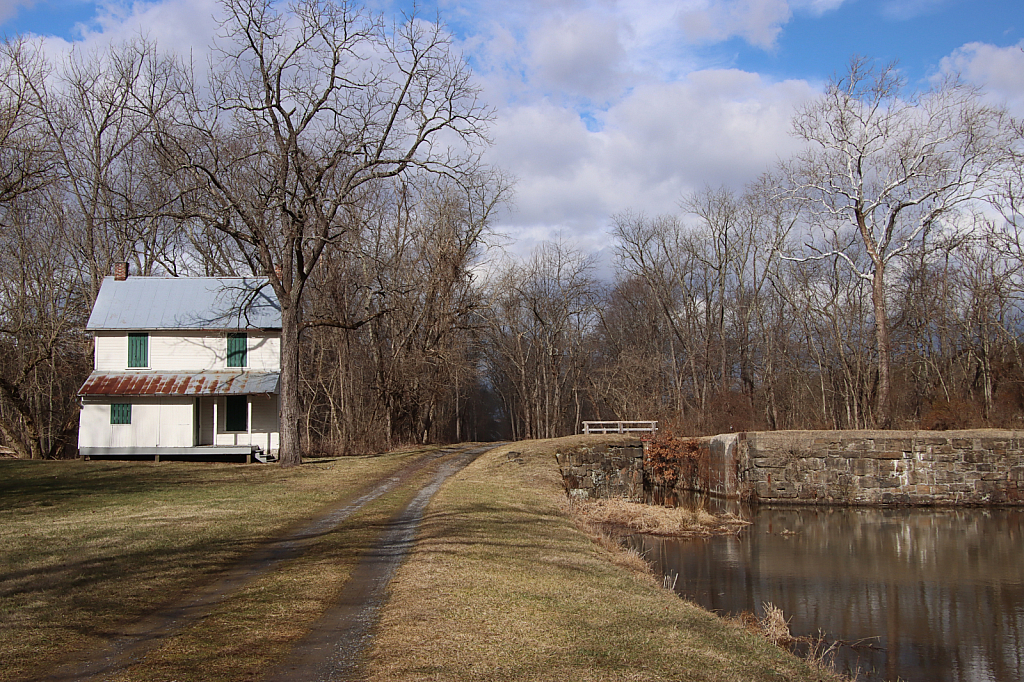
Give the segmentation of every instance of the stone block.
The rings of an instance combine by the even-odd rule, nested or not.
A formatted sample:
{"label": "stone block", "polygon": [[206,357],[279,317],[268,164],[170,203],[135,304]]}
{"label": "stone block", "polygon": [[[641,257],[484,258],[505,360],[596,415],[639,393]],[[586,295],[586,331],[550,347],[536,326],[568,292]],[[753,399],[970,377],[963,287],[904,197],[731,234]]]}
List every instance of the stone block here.
{"label": "stone block", "polygon": [[999,490],[1000,488],[997,482],[989,481],[977,481],[974,486],[974,490],[978,493],[983,494],[990,494]]}
{"label": "stone block", "polygon": [[873,475],[877,473],[877,465],[876,461],[865,457],[852,460],[851,470],[853,474],[858,476]]}
{"label": "stone block", "polygon": [[895,450],[887,450],[883,451],[876,451],[868,455],[877,459],[898,460],[903,458],[903,452]]}
{"label": "stone block", "polygon": [[878,482],[879,487],[888,488],[897,488],[902,486],[902,480],[896,477],[889,477],[887,478],[880,478]]}
{"label": "stone block", "polygon": [[827,469],[835,471],[848,471],[850,466],[850,458],[846,457],[831,456],[831,455],[825,458],[825,465]]}
{"label": "stone block", "polygon": [[857,487],[864,489],[871,489],[879,487],[879,482],[877,477],[873,476],[862,476],[857,479]]}

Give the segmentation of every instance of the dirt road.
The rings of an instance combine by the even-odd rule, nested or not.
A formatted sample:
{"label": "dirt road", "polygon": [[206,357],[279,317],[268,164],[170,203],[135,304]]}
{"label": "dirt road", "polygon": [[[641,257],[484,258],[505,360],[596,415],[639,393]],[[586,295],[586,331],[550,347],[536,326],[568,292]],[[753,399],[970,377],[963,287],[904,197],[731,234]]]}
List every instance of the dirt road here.
{"label": "dirt road", "polygon": [[306,638],[297,643],[287,660],[266,677],[266,681],[285,680],[292,682],[358,679],[361,656],[383,600],[388,582],[413,542],[423,510],[433,494],[446,479],[495,445],[482,446],[460,446],[442,449],[402,469],[376,485],[354,501],[328,509],[304,525],[271,541],[227,571],[222,577],[175,604],[125,628],[121,634],[99,650],[63,665],[44,678],[49,682],[64,682],[107,679],[138,663],[149,652],[188,626],[206,617],[220,604],[259,577],[308,550],[315,539],[333,529],[369,503],[403,484],[428,467],[437,466],[436,472],[368,550],[344,588],[336,605],[325,614]]}

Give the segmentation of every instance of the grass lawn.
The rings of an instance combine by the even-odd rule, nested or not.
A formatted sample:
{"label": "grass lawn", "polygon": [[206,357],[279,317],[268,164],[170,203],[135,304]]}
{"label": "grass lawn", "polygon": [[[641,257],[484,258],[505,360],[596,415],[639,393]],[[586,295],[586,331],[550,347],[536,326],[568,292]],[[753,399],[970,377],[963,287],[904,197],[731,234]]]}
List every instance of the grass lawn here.
{"label": "grass lawn", "polygon": [[[0,461],[0,649],[0,681],[40,674],[70,653],[88,651],[121,626],[176,600],[258,547],[262,541],[311,516],[326,505],[353,498],[365,488],[425,454],[424,449],[379,456],[318,460],[290,470],[274,466],[169,462],[161,463]],[[359,551],[408,495],[407,486],[375,501],[333,533],[319,540],[315,551],[255,581],[212,616],[149,656],[145,668],[131,672],[123,679],[244,680],[286,647],[325,606],[346,576]]]}
{"label": "grass lawn", "polygon": [[[602,547],[574,526],[554,458],[554,448],[574,439],[513,444],[489,452],[444,485],[428,508],[418,543],[396,578],[367,662],[370,680],[814,680],[830,678],[784,652],[658,587],[650,576],[630,570],[637,560]],[[39,677],[59,663],[94,650],[113,634],[209,582],[264,541],[309,518],[326,506],[351,501],[364,489],[429,451],[417,450],[378,456],[322,460],[287,470],[272,466],[183,463],[0,462],[0,682]],[[431,464],[330,531],[311,540],[310,550],[263,573],[119,672],[103,678],[115,682],[229,682],[258,679],[284,656],[333,601],[364,550],[433,472]]]}
{"label": "grass lawn", "polygon": [[[429,505],[417,545],[391,585],[391,594],[370,657],[370,680],[725,680],[829,680],[835,677],[813,669],[799,659],[657,586],[653,579],[628,570],[626,559],[596,544],[572,523],[553,452],[588,437],[517,443],[490,451],[447,483]],[[521,463],[506,453],[519,451]]]}

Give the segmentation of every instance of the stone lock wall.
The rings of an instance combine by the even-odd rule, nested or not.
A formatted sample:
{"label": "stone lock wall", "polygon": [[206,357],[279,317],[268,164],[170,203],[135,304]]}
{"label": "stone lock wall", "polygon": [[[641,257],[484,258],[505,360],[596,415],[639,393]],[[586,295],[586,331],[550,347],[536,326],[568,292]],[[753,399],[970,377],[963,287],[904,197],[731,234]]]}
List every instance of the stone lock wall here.
{"label": "stone lock wall", "polygon": [[730,435],[733,455],[737,471],[736,488],[724,495],[751,498],[762,502],[789,503],[876,505],[897,504],[925,505],[990,504],[1024,504],[1024,431],[973,430],[969,431],[857,431],[765,432]]}
{"label": "stone lock wall", "polygon": [[568,494],[575,498],[602,498],[621,497],[633,500],[642,500],[644,496],[643,453],[642,442],[636,440],[617,445],[602,444],[590,446],[580,446],[555,454]]}
{"label": "stone lock wall", "polygon": [[642,502],[652,492],[655,498],[695,490],[718,497],[781,504],[862,505],[1024,505],[1024,431],[986,429],[965,431],[789,431],[728,434],[697,439],[705,456],[696,476],[679,474],[672,490],[656,490],[654,473],[645,470],[643,445],[639,440],[613,444],[595,444],[576,447],[556,454],[567,493],[578,498],[621,497]]}

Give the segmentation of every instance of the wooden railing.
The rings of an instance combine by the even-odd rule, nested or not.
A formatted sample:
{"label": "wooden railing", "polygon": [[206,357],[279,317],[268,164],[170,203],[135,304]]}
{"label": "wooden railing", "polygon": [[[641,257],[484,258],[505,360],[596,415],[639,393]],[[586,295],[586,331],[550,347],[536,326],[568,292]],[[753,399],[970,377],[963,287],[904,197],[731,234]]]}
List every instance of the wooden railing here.
{"label": "wooden railing", "polygon": [[582,421],[583,434],[603,434],[616,433],[620,434],[629,433],[656,433],[658,421]]}

